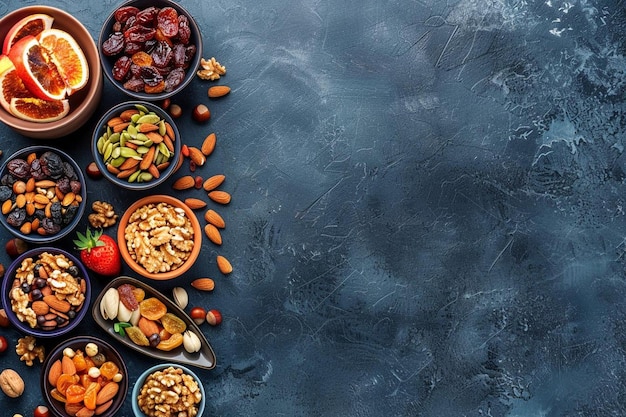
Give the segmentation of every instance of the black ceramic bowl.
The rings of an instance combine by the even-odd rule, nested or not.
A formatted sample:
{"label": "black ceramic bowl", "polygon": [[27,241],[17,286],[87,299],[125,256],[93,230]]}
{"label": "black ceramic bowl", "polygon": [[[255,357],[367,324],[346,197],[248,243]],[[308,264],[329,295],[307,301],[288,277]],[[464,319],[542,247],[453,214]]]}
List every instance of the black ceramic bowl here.
{"label": "black ceramic bowl", "polygon": [[[77,163],[66,153],[58,149],[47,146],[32,146],[23,149],[6,158],[0,169],[0,202],[3,206],[0,222],[10,233],[26,241],[38,244],[49,244],[64,237],[76,228],[84,212],[87,193],[85,180],[82,171]],[[55,158],[53,175],[40,174],[29,184],[28,180],[34,176],[30,172],[36,168],[36,163],[41,168],[42,157],[49,152],[56,154],[59,158]],[[75,187],[72,192],[67,187],[71,181],[76,181],[81,185],[78,191]],[[29,167],[20,161],[28,161],[34,154],[39,161],[31,162]],[[13,186],[18,181],[27,187],[25,192]],[[15,160],[20,160],[19,166],[15,165]],[[44,229],[44,222],[51,226]],[[55,224],[60,228],[54,233]],[[32,195],[29,187],[35,187]],[[63,162],[63,166],[59,167],[59,161]],[[61,194],[52,195],[61,190]],[[63,201],[66,195],[68,201]],[[15,216],[14,220],[8,216]],[[51,203],[49,208],[47,202]]]}
{"label": "black ceramic bowl", "polygon": [[98,338],[90,336],[78,336],[67,340],[56,346],[47,356],[42,368],[41,379],[40,383],[42,392],[54,415],[64,417],[68,417],[75,414],[70,414],[66,411],[65,404],[55,397],[52,391],[55,388],[49,380],[50,371],[54,363],[58,360],[62,360],[64,354],[64,350],[68,348],[75,352],[79,350],[86,356],[85,349],[88,343],[92,343],[96,345],[99,353],[103,354],[107,361],[113,362],[117,367],[121,375],[121,379],[118,383],[118,391],[113,398],[111,403],[106,410],[99,414],[100,417],[110,417],[115,416],[123,404],[129,388],[128,375],[128,371],[123,359],[119,352],[106,342]]}
{"label": "black ceramic bowl", "polygon": [[[22,333],[42,338],[58,337],[72,331],[83,319],[89,309],[89,304],[91,296],[91,287],[90,278],[86,269],[80,260],[73,255],[61,249],[50,247],[42,247],[29,250],[16,258],[6,270],[1,289],[1,297],[2,305],[10,322]],[[26,294],[28,299],[24,305],[25,310],[29,310],[22,321],[12,307],[10,294],[13,290],[15,280],[28,281],[27,274],[28,266],[32,260],[34,264],[46,262],[41,255],[45,253],[52,255],[63,255],[65,259],[71,261],[77,268],[74,273],[65,266],[57,267],[63,273],[78,277],[76,281],[82,286],[80,290],[84,296],[84,300],[81,305],[76,304],[67,311],[56,306],[58,313],[49,312],[62,319],[52,326],[38,322],[39,318],[37,315],[35,327],[31,327],[26,317],[40,311],[33,304],[34,289],[38,289],[41,293],[46,294],[42,287],[37,285],[36,279],[32,279],[32,283],[21,293],[17,293],[21,297]],[[67,283],[63,276],[56,276],[56,273],[47,272],[49,279],[42,278],[47,283],[45,287],[54,288],[61,285],[65,288],[69,288],[74,283]],[[33,274],[35,278],[46,277],[43,273],[33,271],[29,274]],[[15,275],[19,268],[23,279]],[[35,301],[40,301],[46,304],[41,297],[37,296]],[[54,321],[58,319],[51,316],[47,320]],[[69,293],[66,299],[71,300]],[[65,284],[57,284],[57,282],[65,282]],[[16,303],[16,310],[19,310]],[[71,301],[66,301],[71,305]]]}
{"label": "black ceramic bowl", "polygon": [[[134,99],[150,101],[162,100],[175,95],[182,91],[191,81],[195,76],[200,62],[203,47],[201,31],[190,13],[179,4],[168,0],[131,0],[125,2],[114,9],[104,22],[99,37],[98,46],[103,73],[116,88]],[[159,91],[159,83],[155,81],[157,72],[161,73],[162,77],[166,79],[170,72],[166,70],[154,71],[155,69],[179,66],[180,59],[175,65],[173,59],[167,59],[167,47],[159,43],[163,41],[161,35],[148,28],[156,27],[155,22],[157,18],[152,19],[148,17],[134,20],[141,20],[143,28],[141,30],[133,29],[126,19],[130,14],[117,12],[117,18],[125,22],[122,23],[116,19],[116,11],[123,9],[135,8],[142,12],[151,7],[159,9],[168,8],[173,8],[178,16],[185,16],[187,20],[190,34],[187,43],[182,43],[178,34],[169,37],[169,43],[175,44],[180,43],[186,48],[192,45],[196,48],[192,56],[188,49],[186,53],[188,58],[184,64],[184,77],[180,83],[172,89]],[[147,81],[148,88],[158,92],[148,92],[142,87],[136,91],[123,87],[131,76],[130,69],[123,71],[124,77],[120,76],[118,69],[124,67],[116,63],[123,56],[130,57],[138,50],[143,50],[158,59],[150,61],[152,65],[145,65],[146,68],[136,72],[142,78]],[[116,49],[108,47],[111,44],[123,45],[119,52],[113,53]],[[110,40],[111,36],[118,36],[123,42]]]}
{"label": "black ceramic bowl", "polygon": [[[92,138],[91,148],[94,159],[103,176],[116,185],[123,188],[136,191],[149,189],[157,186],[165,181],[176,171],[178,162],[181,155],[181,141],[179,132],[174,121],[169,114],[160,107],[150,102],[138,101],[130,101],[116,105],[105,113],[96,125]],[[153,163],[153,167],[142,169],[141,163],[136,159],[137,165],[129,169],[135,171],[129,175],[121,175],[120,171],[126,171],[123,165],[118,165],[119,161],[135,158],[142,158],[149,154],[143,153],[148,147],[149,142],[145,142],[146,136],[159,132],[149,132],[144,135],[136,134],[133,139],[132,134],[116,137],[111,128],[107,125],[108,121],[115,117],[119,117],[125,110],[135,110],[140,108],[142,113],[153,113],[170,126],[172,131],[166,136],[173,134],[170,145],[166,146],[165,141],[155,145],[155,153],[163,153],[165,150],[157,150],[161,147],[168,148],[167,152],[171,154],[166,167],[158,171],[158,177],[152,173],[157,166],[163,166],[158,162]],[[127,157],[117,153],[124,149],[127,153],[132,151],[125,148],[132,146],[135,141],[133,148],[144,142],[143,148],[132,149],[133,156]],[[137,127],[139,125],[131,121],[129,126],[121,133],[129,131],[131,126]],[[107,143],[111,143],[111,152],[106,151]],[[139,156],[134,156],[135,152]]]}

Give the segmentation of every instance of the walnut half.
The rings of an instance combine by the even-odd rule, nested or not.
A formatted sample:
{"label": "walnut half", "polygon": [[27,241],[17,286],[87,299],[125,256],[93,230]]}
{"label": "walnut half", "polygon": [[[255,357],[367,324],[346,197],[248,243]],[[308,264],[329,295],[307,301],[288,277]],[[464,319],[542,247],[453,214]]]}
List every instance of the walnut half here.
{"label": "walnut half", "polygon": [[88,220],[91,226],[95,228],[104,228],[113,226],[116,223],[118,216],[115,212],[113,207],[110,203],[101,201],[94,201],[92,208],[93,212],[88,216]]}

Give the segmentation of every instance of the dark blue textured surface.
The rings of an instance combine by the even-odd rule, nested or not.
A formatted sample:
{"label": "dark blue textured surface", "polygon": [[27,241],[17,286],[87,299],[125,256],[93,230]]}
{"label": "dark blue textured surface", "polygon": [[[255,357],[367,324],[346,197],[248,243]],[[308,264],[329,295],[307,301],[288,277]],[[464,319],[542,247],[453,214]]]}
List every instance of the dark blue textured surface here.
{"label": "dark blue textured surface", "polygon": [[[180,129],[187,144],[199,144],[211,130],[217,133],[218,145],[201,175],[224,174],[234,202],[221,211],[228,224],[221,249],[204,243],[202,258],[181,283],[203,275],[217,278],[216,292],[206,295],[190,291],[191,304],[222,309],[225,319],[220,328],[203,327],[216,352],[218,367],[201,372],[208,397],[206,416],[225,416],[613,416],[625,416],[626,283],[624,277],[626,242],[624,127],[626,3],[621,0],[500,0],[330,1],[181,1],[202,26],[205,42],[203,57],[214,56],[229,69],[222,82],[234,88],[227,98],[211,103],[206,97],[207,82],[196,79],[176,100],[187,111]],[[98,115],[78,133],[55,144],[74,153],[84,167],[90,160],[88,140],[97,117],[124,97],[107,84]],[[73,12],[96,38],[103,18],[118,2],[50,1],[43,2]],[[90,180],[88,198],[110,200],[121,212],[136,196]],[[33,383],[19,401],[0,397],[1,409],[29,415],[42,398]],[[33,142],[0,126],[0,146],[6,154]],[[213,115],[208,127],[190,122],[191,107],[200,101],[209,104]],[[153,362],[120,347],[128,359],[131,382]],[[39,366],[27,370],[11,352],[2,356],[2,366],[16,366],[29,380],[38,381]],[[231,259],[236,272],[221,278],[212,259],[218,252]],[[11,0],[0,2],[0,14],[34,2]],[[0,330],[13,344],[19,336],[12,330]],[[80,327],[83,333],[92,333],[89,321]],[[131,415],[129,397],[122,416]],[[169,292],[171,282],[158,285]]]}

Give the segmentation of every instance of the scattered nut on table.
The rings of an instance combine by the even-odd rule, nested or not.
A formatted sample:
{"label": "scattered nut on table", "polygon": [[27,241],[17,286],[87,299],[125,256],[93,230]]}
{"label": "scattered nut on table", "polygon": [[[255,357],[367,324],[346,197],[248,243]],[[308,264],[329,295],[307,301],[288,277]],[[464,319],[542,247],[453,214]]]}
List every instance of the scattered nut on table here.
{"label": "scattered nut on table", "polygon": [[101,201],[95,201],[92,205],[93,213],[89,214],[88,219],[91,226],[95,228],[106,228],[115,225],[118,218],[118,216],[115,212],[113,207],[110,203]]}
{"label": "scattered nut on table", "polygon": [[24,391],[25,387],[25,383],[21,377],[17,372],[12,369],[4,369],[0,374],[0,388],[7,396],[12,398],[16,398],[22,395]]}
{"label": "scattered nut on table", "polygon": [[24,336],[26,337],[19,338],[16,347],[16,353],[20,356],[20,360],[24,362],[28,366],[33,366],[35,359],[38,359],[41,364],[44,360],[45,356],[45,350],[43,346],[36,344],[36,339],[32,336]]}

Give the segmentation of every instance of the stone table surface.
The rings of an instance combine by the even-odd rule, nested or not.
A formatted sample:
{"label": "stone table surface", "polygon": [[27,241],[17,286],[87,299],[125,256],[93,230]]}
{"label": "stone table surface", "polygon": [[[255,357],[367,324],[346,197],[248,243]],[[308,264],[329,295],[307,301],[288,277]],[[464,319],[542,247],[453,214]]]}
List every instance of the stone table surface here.
{"label": "stone table surface", "polygon": [[[214,370],[199,370],[208,395],[205,416],[626,416],[626,279],[626,173],[624,98],[626,94],[626,3],[622,0],[426,0],[398,1],[262,0],[179,1],[193,14],[204,34],[203,57],[214,57],[228,68],[220,82],[233,88],[229,97],[209,102],[206,93],[209,82],[196,79],[174,100],[186,111],[179,123],[185,144],[199,144],[211,130],[218,136],[216,151],[197,173],[206,177],[222,172],[234,201],[219,211],[228,222],[221,248],[205,240],[199,262],[178,281],[156,284],[167,295],[174,284],[188,287],[193,278],[208,276],[217,280],[213,294],[190,291],[191,304],[221,310],[225,319],[219,327],[202,326],[218,357]],[[25,367],[11,351],[0,356],[2,366],[18,369],[28,382],[27,393],[16,401],[0,395],[2,415],[29,414],[43,401],[38,384],[41,366]],[[105,110],[126,98],[106,81],[104,97],[92,119],[75,134],[49,143],[71,153],[84,167],[92,160],[88,145],[95,122]],[[46,0],[38,3],[61,7],[80,19],[97,40],[103,18],[121,3],[109,0],[93,1]],[[110,201],[121,212],[138,197],[106,182],[88,180],[88,199]],[[0,127],[0,147],[5,155],[38,141],[19,136],[4,125]],[[155,361],[116,344],[128,362],[130,383]],[[191,109],[197,102],[209,104],[213,116],[202,126],[190,120]],[[235,268],[231,276],[220,276],[214,260],[217,253],[228,257]],[[74,333],[109,337],[89,317]],[[36,1],[0,1],[0,15]],[[0,329],[13,345],[20,335],[14,329]],[[171,189],[170,181],[154,191],[185,197]],[[130,393],[119,416],[132,416]],[[2,252],[0,259],[6,266],[11,260]],[[70,240],[58,244],[72,250]]]}

